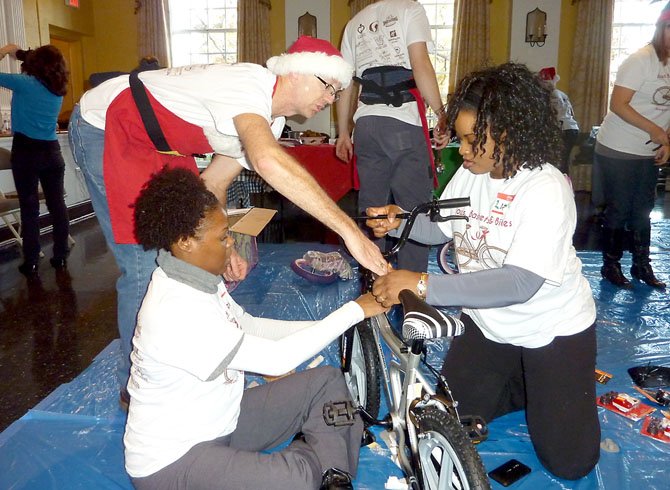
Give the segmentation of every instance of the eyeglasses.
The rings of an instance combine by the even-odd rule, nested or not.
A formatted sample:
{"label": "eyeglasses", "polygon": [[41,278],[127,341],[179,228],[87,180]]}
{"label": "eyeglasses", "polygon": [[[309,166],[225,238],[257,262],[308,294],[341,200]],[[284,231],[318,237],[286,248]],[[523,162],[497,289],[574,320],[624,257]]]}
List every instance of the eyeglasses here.
{"label": "eyeglasses", "polygon": [[314,76],[323,84],[325,88],[330,94],[333,98],[333,102],[335,102],[339,100],[341,92],[345,89],[336,89],[332,84],[328,83],[320,77],[317,75]]}

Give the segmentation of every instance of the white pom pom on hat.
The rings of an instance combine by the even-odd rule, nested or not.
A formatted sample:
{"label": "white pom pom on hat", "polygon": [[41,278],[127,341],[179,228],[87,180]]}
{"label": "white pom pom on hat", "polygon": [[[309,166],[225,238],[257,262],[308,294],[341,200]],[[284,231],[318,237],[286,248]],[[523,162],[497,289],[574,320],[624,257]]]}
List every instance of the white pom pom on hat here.
{"label": "white pom pom on hat", "polygon": [[353,67],[345,61],[340,52],[328,41],[308,36],[300,36],[289,48],[285,54],[274,56],[267,60],[267,68],[276,75],[286,75],[290,73],[318,75],[323,78],[339,81],[344,89],[350,84],[353,73]]}

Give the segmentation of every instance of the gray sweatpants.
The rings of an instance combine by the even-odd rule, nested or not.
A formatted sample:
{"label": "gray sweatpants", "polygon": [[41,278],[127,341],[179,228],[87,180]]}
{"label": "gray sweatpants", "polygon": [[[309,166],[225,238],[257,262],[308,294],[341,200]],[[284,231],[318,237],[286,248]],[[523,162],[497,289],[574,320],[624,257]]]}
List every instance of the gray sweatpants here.
{"label": "gray sweatpants", "polygon": [[[342,373],[336,367],[326,366],[307,370],[245,391],[242,399],[240,415],[236,430],[227,436],[198,444],[178,460],[148,477],[131,479],[137,490],[200,489],[261,490],[268,489],[313,490],[319,488],[323,472],[332,466],[356,475],[363,424],[358,414],[353,425],[336,427],[327,425],[323,417],[323,406],[330,401],[341,401],[350,399]],[[298,431],[304,434],[304,440],[296,440],[283,449],[267,454],[263,451],[274,447],[293,437]]]}
{"label": "gray sweatpants", "polygon": [[[394,203],[408,211],[417,205],[430,201],[432,196],[432,175],[428,151],[422,127],[412,125],[390,117],[372,116],[364,116],[357,120],[354,134],[356,162],[360,183],[358,206],[360,214],[364,214],[366,208]],[[398,254],[398,268],[419,272],[426,272],[430,247],[409,240]],[[384,238],[374,241],[383,251],[385,247]]]}

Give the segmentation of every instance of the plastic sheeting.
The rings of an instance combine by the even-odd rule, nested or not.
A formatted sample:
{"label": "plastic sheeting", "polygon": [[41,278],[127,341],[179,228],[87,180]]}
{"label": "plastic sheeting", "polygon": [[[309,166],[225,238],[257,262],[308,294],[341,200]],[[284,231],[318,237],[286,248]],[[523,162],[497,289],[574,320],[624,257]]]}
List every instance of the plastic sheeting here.
{"label": "plastic sheeting", "polygon": [[[52,489],[132,489],[130,481],[124,470],[122,439],[125,415],[119,408],[115,371],[118,360],[118,345],[116,340],[106,348],[83,373],[70,383],[61,386],[0,435],[0,488]],[[670,446],[642,436],[639,432],[642,422],[633,422],[599,408],[603,439],[609,438],[619,447],[617,452],[601,452],[600,463],[590,475],[576,482],[555,479],[542,468],[535,455],[528,436],[523,412],[512,413],[491,423],[489,439],[477,447],[489,471],[512,457],[532,467],[532,473],[514,485],[518,489],[558,488],[593,489],[669,489]],[[667,293],[638,284],[630,291],[618,290],[600,280],[600,253],[580,252],[585,274],[592,287],[598,310],[598,367],[615,376],[607,385],[598,385],[598,393],[614,390],[635,394],[626,368],[648,363],[670,366],[670,316]],[[342,303],[357,296],[357,281],[339,282],[325,286],[312,284],[293,273],[288,264],[308,250],[329,250],[333,248],[312,244],[259,245],[261,263],[232,295],[252,314],[284,319],[319,319]],[[358,489],[382,489],[389,476],[402,477],[402,473],[392,461],[382,439],[378,437],[378,444],[361,449],[359,473],[354,485]],[[670,261],[666,258],[670,243],[670,223],[663,222],[654,224],[653,264],[662,280],[670,279]],[[448,343],[439,340],[430,350],[429,361],[438,368]],[[324,363],[337,364],[338,348],[335,342],[322,353]],[[258,377],[248,376],[248,382],[264,382]],[[630,266],[629,257],[623,261],[624,271]],[[433,262],[431,272],[440,272]],[[565,427],[566,437],[570,437],[570,427]],[[493,481],[493,488],[503,488]]]}

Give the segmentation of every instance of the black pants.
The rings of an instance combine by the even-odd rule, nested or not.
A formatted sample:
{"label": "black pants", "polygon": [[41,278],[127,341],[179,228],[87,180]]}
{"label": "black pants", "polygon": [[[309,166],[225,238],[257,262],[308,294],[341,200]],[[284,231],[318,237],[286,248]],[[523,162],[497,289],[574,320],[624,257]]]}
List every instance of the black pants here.
{"label": "black pants", "polygon": [[605,220],[605,227],[614,230],[626,228],[631,231],[640,231],[650,228],[650,213],[654,207],[655,197],[655,191],[658,175],[658,167],[654,165],[654,159],[649,157],[632,160],[616,159],[595,154],[599,169],[601,179],[605,208],[604,216]]}
{"label": "black pants", "polygon": [[575,129],[569,129],[567,130],[563,130],[562,133],[563,150],[560,170],[565,174],[569,174],[569,168],[571,151],[575,144],[579,135],[579,131]]}
{"label": "black pants", "polygon": [[13,175],[20,205],[24,260],[29,263],[37,263],[40,251],[39,237],[40,233],[39,221],[39,206],[38,183],[41,184],[47,207],[51,217],[53,228],[53,257],[57,259],[65,259],[68,255],[69,218],[64,198],[64,179],[65,165],[58,141],[35,140],[20,133],[14,133],[11,161]]}
{"label": "black pants", "polygon": [[488,422],[509,412],[525,409],[530,437],[538,457],[547,470],[559,477],[569,479],[581,478],[591,471],[599,459],[600,428],[595,399],[595,374],[596,343],[595,324],[579,334],[556,338],[547,346],[533,349],[498,343],[486,339],[470,317],[462,314],[466,332],[453,340],[442,369],[462,414],[482,416]]}

